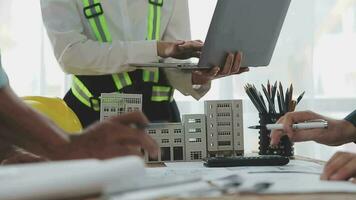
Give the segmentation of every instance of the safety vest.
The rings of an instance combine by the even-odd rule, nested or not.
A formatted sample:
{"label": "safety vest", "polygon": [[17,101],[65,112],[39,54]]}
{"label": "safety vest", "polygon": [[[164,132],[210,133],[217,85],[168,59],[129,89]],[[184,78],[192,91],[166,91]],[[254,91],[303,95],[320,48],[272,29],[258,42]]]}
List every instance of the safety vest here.
{"label": "safety vest", "polygon": [[[112,39],[100,0],[82,0],[83,6],[84,7],[83,11],[86,18],[87,19],[96,38],[100,42],[107,43],[111,43]],[[151,71],[145,70],[137,70],[134,72],[141,71],[142,81],[150,85],[151,91],[151,96],[150,98],[152,102],[172,102],[174,90],[168,83],[166,78],[162,79],[163,72],[156,68],[152,68],[155,69]],[[84,80],[93,79],[93,82],[102,76],[77,76],[73,75],[72,87],[71,88],[73,95],[83,104],[91,108],[95,111],[100,111],[100,100],[98,96],[94,96],[87,85],[86,85]],[[159,40],[160,37],[161,11],[163,4],[163,0],[149,0],[148,23],[147,40]],[[136,77],[131,77],[129,72],[119,73],[110,75],[118,93],[125,88],[133,85]],[[101,77],[108,76],[109,75],[105,75]],[[161,79],[163,80],[163,85],[162,83]]]}

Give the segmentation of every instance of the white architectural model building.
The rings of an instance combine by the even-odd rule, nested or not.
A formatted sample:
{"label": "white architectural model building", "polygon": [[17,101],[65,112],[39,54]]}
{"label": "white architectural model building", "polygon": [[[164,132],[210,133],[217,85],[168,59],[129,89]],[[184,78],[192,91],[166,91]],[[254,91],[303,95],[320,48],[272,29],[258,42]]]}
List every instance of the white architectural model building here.
{"label": "white architectural model building", "polygon": [[111,116],[121,115],[121,114],[129,112],[137,111],[141,111],[142,109],[142,95],[140,94],[133,94],[111,93],[103,93],[101,94],[100,115],[100,121],[101,121]]}
{"label": "white architectural model building", "polygon": [[[205,101],[205,114],[197,114],[183,115],[183,119],[182,123],[152,123],[147,130],[148,133],[159,145],[161,153],[157,159],[149,158],[146,154],[146,162],[193,161],[199,161],[206,157],[225,156],[242,155],[244,151],[242,105],[242,100],[221,100],[217,101]],[[101,94],[101,105],[100,120],[104,120],[108,117],[122,114],[123,113],[142,110],[142,95],[134,94],[106,93]]]}
{"label": "white architectural model building", "polygon": [[205,101],[205,112],[207,119],[207,149],[209,157],[219,156],[223,156],[242,155],[244,152],[243,129],[242,104],[242,100],[222,100],[217,101]]}

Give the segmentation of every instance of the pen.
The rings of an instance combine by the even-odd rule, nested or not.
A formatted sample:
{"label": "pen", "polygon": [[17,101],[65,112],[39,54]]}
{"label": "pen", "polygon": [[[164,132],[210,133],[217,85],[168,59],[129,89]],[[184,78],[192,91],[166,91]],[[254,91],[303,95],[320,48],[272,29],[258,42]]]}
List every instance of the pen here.
{"label": "pen", "polygon": [[298,104],[301,100],[303,97],[305,93],[305,90],[297,99],[296,105],[297,104],[298,106]]}
{"label": "pen", "polygon": [[[327,128],[328,126],[328,122],[326,121],[321,121],[319,122],[313,121],[311,122],[306,122],[294,124],[292,126],[293,129],[306,129],[323,128]],[[260,129],[264,127],[268,130],[279,130],[284,129],[283,126],[283,124],[268,124],[264,126],[257,125],[259,126],[251,126],[248,128],[253,129]]]}

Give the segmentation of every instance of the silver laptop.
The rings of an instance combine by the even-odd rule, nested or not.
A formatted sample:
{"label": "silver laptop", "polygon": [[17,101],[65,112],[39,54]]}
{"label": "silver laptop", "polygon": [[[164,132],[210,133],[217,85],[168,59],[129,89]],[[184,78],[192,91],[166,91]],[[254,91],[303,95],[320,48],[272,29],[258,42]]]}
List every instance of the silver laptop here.
{"label": "silver laptop", "polygon": [[291,0],[218,0],[205,42],[200,59],[198,63],[131,63],[130,65],[138,67],[160,67],[169,68],[192,69],[202,69],[217,66],[223,67],[225,63],[226,57],[228,52],[232,52],[243,51],[243,67],[252,67],[265,66],[269,65],[271,59],[289,7]]}

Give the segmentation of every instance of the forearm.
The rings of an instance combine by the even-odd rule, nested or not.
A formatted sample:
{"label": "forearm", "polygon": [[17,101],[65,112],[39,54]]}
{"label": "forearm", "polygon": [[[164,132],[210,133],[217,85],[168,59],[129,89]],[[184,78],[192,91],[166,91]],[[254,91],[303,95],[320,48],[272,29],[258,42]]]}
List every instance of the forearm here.
{"label": "forearm", "polygon": [[36,153],[40,149],[50,151],[58,146],[64,145],[69,142],[69,137],[49,120],[37,112],[25,105],[12,91],[9,86],[4,88],[0,89],[0,104],[2,105],[0,108],[0,118],[1,122],[0,131],[1,137],[6,138],[10,142],[28,151]]}
{"label": "forearm", "polygon": [[89,39],[84,35],[77,33],[66,34],[50,33],[48,34],[52,34],[54,51],[57,59],[65,73],[79,75],[98,75],[111,74],[134,70],[135,68],[129,66],[130,63],[144,62],[157,62],[159,59],[157,52],[157,46],[156,41],[114,41],[111,43],[103,43]]}
{"label": "forearm", "polygon": [[9,154],[10,153],[14,150],[14,146],[10,143],[6,141],[2,138],[0,138],[0,162],[1,162],[5,159],[6,159]]}

